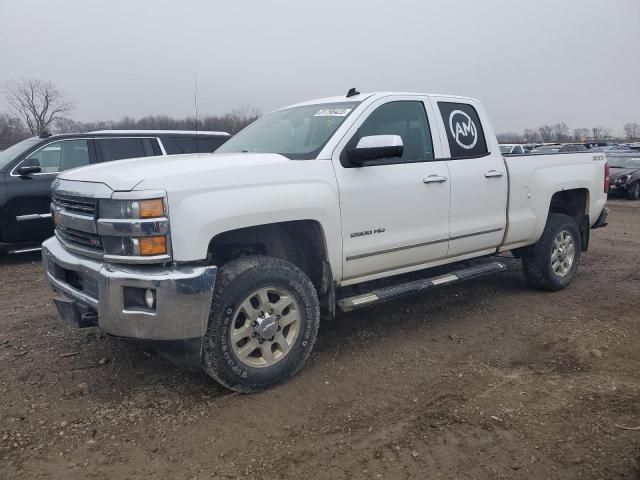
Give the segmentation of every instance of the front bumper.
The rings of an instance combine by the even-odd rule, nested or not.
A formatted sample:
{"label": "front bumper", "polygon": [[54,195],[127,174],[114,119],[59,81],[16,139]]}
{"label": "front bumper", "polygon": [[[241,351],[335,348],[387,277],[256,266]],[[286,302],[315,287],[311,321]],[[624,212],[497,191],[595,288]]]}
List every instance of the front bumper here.
{"label": "front bumper", "polygon": [[[94,310],[97,314],[97,325],[105,332],[111,335],[133,339],[162,341],[200,339],[205,335],[217,268],[213,266],[199,266],[113,265],[69,253],[54,236],[42,244],[42,256],[47,280],[53,289],[67,302],[76,302],[81,311],[90,317]],[[156,301],[153,309],[125,307],[125,287],[156,290]]]}

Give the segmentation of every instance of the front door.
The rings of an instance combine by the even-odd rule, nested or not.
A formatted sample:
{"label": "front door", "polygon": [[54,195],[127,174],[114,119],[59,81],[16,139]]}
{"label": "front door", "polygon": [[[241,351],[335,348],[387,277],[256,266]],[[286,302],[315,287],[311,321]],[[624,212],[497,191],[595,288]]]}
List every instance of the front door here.
{"label": "front door", "polygon": [[[392,271],[407,271],[446,257],[448,248],[450,187],[447,161],[433,161],[441,155],[439,139],[434,143],[429,120],[432,116],[431,107],[421,97],[409,96],[405,99],[396,97],[391,101],[383,99],[371,105],[356,122],[334,153],[333,161],[339,187],[343,246],[343,276],[346,284]],[[351,166],[345,156],[349,149],[356,145],[360,138],[373,135],[399,135],[403,142],[403,157],[376,160],[359,167]]]}
{"label": "front door", "polygon": [[[10,200],[7,205],[8,221],[7,241],[13,243],[23,243],[40,242],[53,234],[53,222],[51,218],[50,205],[51,184],[60,171],[85,165],[90,164],[90,140],[82,139],[68,139],[53,142],[46,145],[32,154],[13,168],[6,178],[7,193]],[[41,172],[23,177],[18,174],[18,167],[28,165],[40,165]]]}

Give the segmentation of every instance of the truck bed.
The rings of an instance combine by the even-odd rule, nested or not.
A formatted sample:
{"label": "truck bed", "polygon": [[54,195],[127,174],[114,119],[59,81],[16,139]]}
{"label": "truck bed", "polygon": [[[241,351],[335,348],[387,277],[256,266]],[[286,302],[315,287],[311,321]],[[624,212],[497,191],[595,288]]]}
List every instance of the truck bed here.
{"label": "truck bed", "polygon": [[607,197],[604,191],[605,175],[605,156],[601,153],[581,152],[573,153],[510,155],[504,157],[509,177],[509,186],[507,216],[507,231],[500,250],[502,251],[530,244],[541,235],[544,228],[552,197],[555,192],[573,189],[586,189],[589,200],[587,213],[592,226],[605,205]]}

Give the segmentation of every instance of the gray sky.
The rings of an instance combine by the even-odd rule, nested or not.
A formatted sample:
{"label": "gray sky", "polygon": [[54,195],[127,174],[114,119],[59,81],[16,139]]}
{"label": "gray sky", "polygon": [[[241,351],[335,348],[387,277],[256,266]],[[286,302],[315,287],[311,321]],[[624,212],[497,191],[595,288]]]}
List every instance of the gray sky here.
{"label": "gray sky", "polygon": [[[77,106],[71,116],[77,120],[107,120],[129,115],[167,114],[181,117],[193,114],[193,74],[197,72],[200,113],[222,113],[243,104],[260,108],[263,112],[305,99],[340,94],[355,85],[360,91],[393,90],[459,94],[477,97],[486,105],[498,131],[517,130],[547,122],[566,121],[572,128],[603,125],[621,133],[623,123],[640,120],[640,0],[386,0],[177,1],[149,0],[99,2],[83,0],[0,0],[0,81],[32,77],[53,81]],[[8,109],[5,99],[0,97],[0,111]]]}

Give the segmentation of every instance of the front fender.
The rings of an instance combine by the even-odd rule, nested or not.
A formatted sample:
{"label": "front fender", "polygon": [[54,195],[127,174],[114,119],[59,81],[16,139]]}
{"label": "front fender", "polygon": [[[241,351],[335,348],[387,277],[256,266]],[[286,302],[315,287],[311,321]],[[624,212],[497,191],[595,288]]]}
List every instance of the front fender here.
{"label": "front fender", "polygon": [[[230,186],[217,186],[169,191],[168,195],[173,255],[175,261],[183,262],[205,260],[211,239],[222,233],[242,228],[299,220],[310,220],[318,222],[324,231],[328,256],[334,276],[342,274],[339,200],[337,187],[330,161],[316,161],[291,161],[288,170],[298,170],[298,172],[285,171],[277,178],[277,172],[265,172],[262,182],[242,181]],[[257,172],[253,171],[246,174],[254,178]]]}

